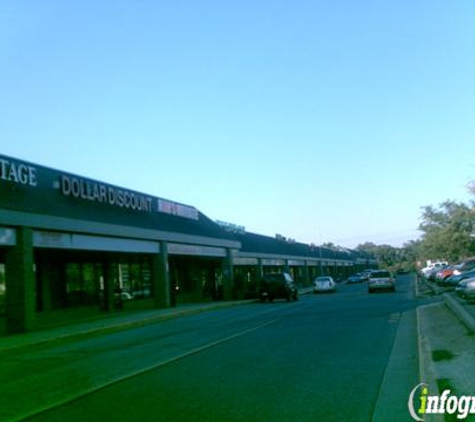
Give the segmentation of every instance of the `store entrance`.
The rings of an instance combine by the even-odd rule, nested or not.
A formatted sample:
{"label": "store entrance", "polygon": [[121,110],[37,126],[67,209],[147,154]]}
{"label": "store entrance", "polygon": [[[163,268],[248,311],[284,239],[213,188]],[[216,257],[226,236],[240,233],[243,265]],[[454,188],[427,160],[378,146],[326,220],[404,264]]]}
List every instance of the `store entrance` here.
{"label": "store entrance", "polygon": [[223,289],[222,285],[223,279],[222,264],[220,258],[193,257],[187,256],[169,256],[170,277],[171,287],[171,301],[173,306],[179,303],[188,303],[218,300],[222,299]]}
{"label": "store entrance", "polygon": [[152,287],[150,265],[150,257],[144,254],[123,254],[99,252],[65,251],[47,249],[36,251],[37,310],[41,312],[62,309],[87,307],[102,310],[122,309],[128,307],[137,307],[137,303],[152,298]]}

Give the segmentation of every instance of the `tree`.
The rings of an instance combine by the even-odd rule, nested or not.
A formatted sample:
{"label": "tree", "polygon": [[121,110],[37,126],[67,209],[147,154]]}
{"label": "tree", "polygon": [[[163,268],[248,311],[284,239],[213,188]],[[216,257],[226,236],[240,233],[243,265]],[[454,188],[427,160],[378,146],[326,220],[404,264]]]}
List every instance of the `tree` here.
{"label": "tree", "polygon": [[400,249],[389,245],[377,245],[371,242],[366,242],[366,243],[358,245],[356,249],[370,254],[374,256],[378,261],[381,266],[385,268],[393,268],[399,261]]}
{"label": "tree", "polygon": [[473,180],[468,183],[467,184],[467,188],[470,193],[475,196],[475,180]]}
{"label": "tree", "polygon": [[429,259],[446,259],[453,262],[474,254],[475,252],[475,244],[474,239],[471,235],[475,227],[475,217],[472,207],[466,204],[447,200],[437,207],[427,206],[422,208],[422,221],[419,228],[423,233],[422,240],[422,252],[425,257]]}

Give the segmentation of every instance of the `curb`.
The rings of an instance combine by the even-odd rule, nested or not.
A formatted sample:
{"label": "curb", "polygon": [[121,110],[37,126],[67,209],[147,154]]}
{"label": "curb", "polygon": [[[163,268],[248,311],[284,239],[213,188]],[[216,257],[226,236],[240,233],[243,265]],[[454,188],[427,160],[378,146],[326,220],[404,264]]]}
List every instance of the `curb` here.
{"label": "curb", "polygon": [[[423,331],[421,327],[422,313],[425,307],[433,305],[424,305],[426,306],[421,306],[416,309],[417,334],[418,338],[419,371],[419,375],[420,383],[428,384],[427,385],[432,394],[440,395],[439,389],[436,381],[437,377],[432,360],[430,349],[429,340],[423,335]],[[437,414],[424,415],[425,420],[429,422],[444,422],[444,416]]]}
{"label": "curb", "polygon": [[433,294],[438,296],[446,292],[446,289],[443,288],[435,285],[427,280],[423,278],[417,277],[417,283],[416,281],[417,288],[420,294],[420,288],[419,284],[421,284],[427,288],[432,291]]}
{"label": "curb", "polygon": [[475,318],[451,295],[445,292],[442,296],[444,300],[445,304],[466,327],[470,330],[475,333]]}

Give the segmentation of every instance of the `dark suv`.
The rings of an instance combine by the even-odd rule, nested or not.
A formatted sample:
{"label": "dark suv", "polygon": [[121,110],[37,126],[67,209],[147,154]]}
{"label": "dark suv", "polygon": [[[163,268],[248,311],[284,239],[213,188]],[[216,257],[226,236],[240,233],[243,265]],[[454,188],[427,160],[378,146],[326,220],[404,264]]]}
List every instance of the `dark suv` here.
{"label": "dark suv", "polygon": [[262,302],[268,301],[271,302],[275,299],[286,299],[287,301],[298,300],[298,290],[291,276],[287,273],[276,273],[274,274],[267,274],[263,276],[260,286],[260,298]]}

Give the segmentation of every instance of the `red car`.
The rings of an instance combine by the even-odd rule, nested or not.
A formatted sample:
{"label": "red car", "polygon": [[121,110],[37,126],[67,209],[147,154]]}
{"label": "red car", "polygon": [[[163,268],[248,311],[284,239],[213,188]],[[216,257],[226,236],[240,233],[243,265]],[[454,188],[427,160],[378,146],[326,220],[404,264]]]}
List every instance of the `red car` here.
{"label": "red car", "polygon": [[456,268],[453,266],[447,266],[438,271],[436,275],[436,280],[438,281],[442,281],[449,277],[453,275]]}

